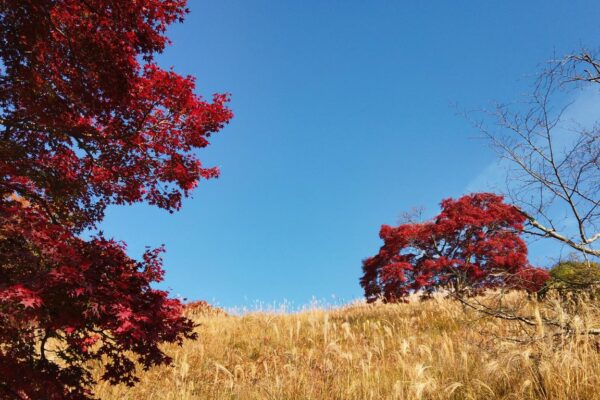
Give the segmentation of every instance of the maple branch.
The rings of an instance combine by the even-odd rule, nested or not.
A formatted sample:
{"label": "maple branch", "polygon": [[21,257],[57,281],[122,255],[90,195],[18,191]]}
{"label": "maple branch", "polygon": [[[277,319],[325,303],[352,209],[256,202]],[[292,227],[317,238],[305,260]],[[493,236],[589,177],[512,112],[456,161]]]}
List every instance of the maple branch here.
{"label": "maple branch", "polygon": [[50,334],[48,330],[46,330],[45,329],[44,334],[40,343],[40,352],[41,360],[45,361],[47,360],[45,352],[46,351],[45,347],[48,339],[50,338]]}
{"label": "maple branch", "polygon": [[55,224],[58,224],[58,220],[57,218],[51,209],[48,203],[39,195],[35,193],[21,189],[15,185],[11,185],[5,182],[0,181],[0,185],[1,185],[17,193],[25,198],[28,198],[39,204],[46,212],[51,221]]}

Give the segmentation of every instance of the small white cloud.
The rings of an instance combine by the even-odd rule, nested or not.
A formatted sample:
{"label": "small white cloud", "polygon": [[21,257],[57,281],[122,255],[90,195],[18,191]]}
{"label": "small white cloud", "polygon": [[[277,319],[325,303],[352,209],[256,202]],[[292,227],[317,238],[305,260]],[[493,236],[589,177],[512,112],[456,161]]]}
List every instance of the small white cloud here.
{"label": "small white cloud", "polygon": [[466,190],[467,193],[480,192],[493,192],[497,193],[502,192],[505,184],[505,181],[509,166],[507,160],[497,160],[487,166],[467,185]]}
{"label": "small white cloud", "polygon": [[[590,129],[600,121],[600,91],[595,87],[590,87],[577,92],[572,99],[572,103],[563,116],[561,127],[557,128],[554,143],[557,148],[565,148],[570,142],[570,130],[573,128],[579,128]],[[496,160],[488,165],[477,175],[472,179],[466,187],[466,192],[488,191],[495,192],[503,192],[506,187],[506,180],[507,174],[512,165],[508,160]]]}
{"label": "small white cloud", "polygon": [[[573,128],[582,129],[591,129],[600,122],[600,92],[594,86],[578,92],[573,98],[570,106],[566,111],[562,119],[563,123],[555,129],[553,145],[557,149],[566,149],[574,138],[572,134]],[[514,164],[505,159],[499,159],[485,166],[466,186],[466,192],[479,192],[486,191],[500,193],[505,192],[507,187],[510,183],[507,179],[510,169],[515,168]],[[569,248],[555,241],[541,240],[533,240],[529,242],[531,259],[535,264],[544,265],[550,265],[562,256],[568,254]],[[570,235],[576,231],[576,225],[573,218],[565,218],[568,214],[558,206],[550,210],[551,217],[561,232]]]}

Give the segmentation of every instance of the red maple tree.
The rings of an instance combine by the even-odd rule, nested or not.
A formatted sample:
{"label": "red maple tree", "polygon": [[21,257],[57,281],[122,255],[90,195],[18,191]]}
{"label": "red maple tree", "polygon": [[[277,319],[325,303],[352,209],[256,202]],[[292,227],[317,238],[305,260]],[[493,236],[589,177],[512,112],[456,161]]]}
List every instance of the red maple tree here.
{"label": "red maple tree", "polygon": [[152,57],[167,46],[166,28],[186,15],[185,0],[116,1],[112,0],[1,0],[0,9],[0,397],[23,399],[87,399],[92,379],[84,364],[90,360],[104,360],[106,380],[133,384],[136,360],[145,368],[170,361],[157,347],[164,342],[177,342],[194,335],[192,323],[182,316],[182,304],[150,286],[162,278],[161,249],[147,251],[140,262],[127,257],[124,244],[104,237],[100,232],[86,241],[80,234],[96,227],[108,205],[146,202],[173,212],[200,180],[218,176],[218,169],[203,167],[194,150],[207,146],[210,135],[220,130],[231,118],[227,95],[216,94],[210,103],[196,95],[194,78],[160,68]]}
{"label": "red maple tree", "polygon": [[385,241],[378,254],[363,261],[363,275],[360,281],[368,301],[380,299],[387,301],[399,301],[414,292],[426,297],[438,290],[445,289],[457,295],[475,295],[486,289],[507,285],[511,287],[533,291],[538,290],[549,277],[546,271],[530,266],[527,257],[527,246],[520,236],[525,218],[516,207],[504,203],[501,196],[489,193],[476,193],[459,198],[443,200],[441,204],[442,212],[431,221],[420,223],[409,223],[394,227],[382,225],[379,236]]}

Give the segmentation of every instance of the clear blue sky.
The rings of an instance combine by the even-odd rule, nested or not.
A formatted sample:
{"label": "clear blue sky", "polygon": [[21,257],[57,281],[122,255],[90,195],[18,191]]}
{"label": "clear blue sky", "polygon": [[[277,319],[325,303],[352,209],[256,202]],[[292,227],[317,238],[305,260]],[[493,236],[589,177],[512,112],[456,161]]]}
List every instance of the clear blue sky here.
{"label": "clear blue sky", "polygon": [[208,98],[213,92],[230,92],[235,119],[199,154],[206,165],[220,165],[221,178],[201,184],[179,213],[173,215],[144,205],[111,208],[102,227],[107,235],[127,241],[132,256],[138,256],[145,247],[165,244],[166,289],[190,299],[206,299],[224,306],[252,305],[255,301],[306,303],[312,298],[342,301],[360,297],[361,259],[374,254],[380,246],[378,231],[381,223],[396,224],[401,212],[420,205],[433,215],[441,198],[461,196],[495,159],[493,151],[474,138],[475,132],[453,107],[477,108],[495,100],[514,100],[526,91],[528,81],[540,62],[586,45],[597,47],[600,37],[600,2],[592,1],[411,1],[235,0],[208,1],[190,0],[191,13],[183,23],[169,30],[174,43],[159,59],[162,65],[197,77],[198,92]]}

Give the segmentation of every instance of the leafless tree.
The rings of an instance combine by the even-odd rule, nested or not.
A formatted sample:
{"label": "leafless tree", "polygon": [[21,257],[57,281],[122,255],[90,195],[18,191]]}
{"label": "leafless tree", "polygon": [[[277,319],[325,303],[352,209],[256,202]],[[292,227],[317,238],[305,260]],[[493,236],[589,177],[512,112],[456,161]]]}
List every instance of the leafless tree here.
{"label": "leafless tree", "polygon": [[554,61],[538,76],[531,95],[523,105],[497,105],[486,115],[493,117],[492,129],[486,122],[488,118],[476,124],[485,138],[489,139],[509,165],[506,193],[513,203],[518,206],[528,222],[526,232],[532,235],[554,239],[581,253],[585,257],[600,257],[600,108],[592,116],[594,123],[583,124],[574,120],[568,115],[573,103],[569,100],[575,90],[600,90],[600,62],[590,53],[583,51],[578,54]]}
{"label": "leafless tree", "polygon": [[[527,220],[526,232],[537,237],[552,239],[572,249],[589,262],[592,257],[600,257],[600,104],[585,119],[575,120],[574,109],[577,91],[587,94],[597,91],[596,99],[600,99],[600,60],[590,52],[583,51],[548,63],[535,80],[531,94],[522,102],[508,105],[496,104],[491,111],[485,111],[483,118],[474,121],[473,114],[466,115],[498,151],[503,161],[499,168],[507,168],[505,195],[518,207]],[[479,298],[456,297],[464,307],[476,311],[479,315],[511,321],[521,330],[513,339],[517,341],[537,341],[544,337],[561,337],[574,334],[600,335],[600,328],[580,325],[587,313],[596,317],[600,312],[597,303],[586,303],[585,308],[573,299],[564,299],[555,291],[549,292],[543,302],[532,302],[529,298],[510,294],[510,287]]]}

